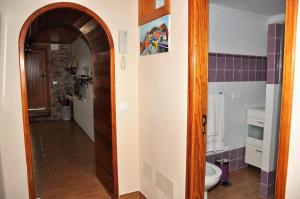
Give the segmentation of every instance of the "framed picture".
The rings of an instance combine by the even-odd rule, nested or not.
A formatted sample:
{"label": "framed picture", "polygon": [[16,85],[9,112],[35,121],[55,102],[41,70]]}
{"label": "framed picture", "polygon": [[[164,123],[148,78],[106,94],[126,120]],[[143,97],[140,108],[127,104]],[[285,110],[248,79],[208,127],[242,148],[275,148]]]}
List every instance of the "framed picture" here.
{"label": "framed picture", "polygon": [[147,55],[155,54],[160,53],[169,52],[169,28],[170,18],[168,14],[167,16],[165,16],[145,24],[140,27],[140,55],[144,56]]}
{"label": "framed picture", "polygon": [[170,1],[172,0],[139,0],[139,24],[140,26],[166,15],[170,14]]}

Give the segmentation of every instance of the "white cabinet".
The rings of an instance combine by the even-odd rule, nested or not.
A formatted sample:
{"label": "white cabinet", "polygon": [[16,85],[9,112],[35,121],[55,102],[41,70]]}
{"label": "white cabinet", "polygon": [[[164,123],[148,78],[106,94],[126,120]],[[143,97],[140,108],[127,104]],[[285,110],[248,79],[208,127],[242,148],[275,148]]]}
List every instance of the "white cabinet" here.
{"label": "white cabinet", "polygon": [[256,167],[261,168],[262,161],[263,143],[264,120],[265,116],[264,112],[264,106],[259,106],[261,107],[253,107],[248,109],[247,121],[248,125],[248,136],[246,142],[246,147],[245,162]]}
{"label": "white cabinet", "polygon": [[260,107],[256,107],[250,108],[248,110],[247,119],[247,123],[250,125],[261,127],[263,128],[264,126],[265,116],[265,112],[264,108],[266,107],[262,106],[258,106]]}
{"label": "white cabinet", "polygon": [[245,162],[248,164],[252,165],[256,167],[261,168],[262,160],[262,142],[261,140],[249,137],[247,137],[246,145],[246,149]]}

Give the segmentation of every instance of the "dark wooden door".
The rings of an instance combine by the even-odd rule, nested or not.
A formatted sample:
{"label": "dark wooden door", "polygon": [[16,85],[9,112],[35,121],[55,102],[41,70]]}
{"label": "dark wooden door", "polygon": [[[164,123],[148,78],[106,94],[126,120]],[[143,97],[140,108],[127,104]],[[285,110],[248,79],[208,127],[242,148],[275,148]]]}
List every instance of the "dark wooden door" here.
{"label": "dark wooden door", "polygon": [[29,111],[40,110],[48,110],[49,108],[49,86],[47,66],[47,58],[46,51],[44,50],[32,50],[32,52],[28,53],[26,53],[26,68],[27,82],[28,104]]}
{"label": "dark wooden door", "polygon": [[110,73],[110,51],[101,52],[94,57],[94,74],[93,78],[94,90],[94,131],[95,141],[96,163],[96,175],[109,194],[114,198],[118,198],[118,182],[116,162],[117,161],[116,152],[116,146],[113,127],[115,122],[113,118],[114,113],[113,107],[114,105],[111,99],[112,93]]}

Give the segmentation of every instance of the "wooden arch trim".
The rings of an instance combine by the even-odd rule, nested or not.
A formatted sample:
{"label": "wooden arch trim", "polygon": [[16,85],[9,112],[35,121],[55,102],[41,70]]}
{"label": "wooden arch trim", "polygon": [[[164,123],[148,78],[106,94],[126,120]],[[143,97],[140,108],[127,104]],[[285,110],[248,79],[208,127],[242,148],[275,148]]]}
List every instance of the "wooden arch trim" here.
{"label": "wooden arch trim", "polygon": [[[96,48],[103,43],[101,43],[91,40],[90,44],[93,54],[93,62],[94,68],[101,63],[107,64],[110,69],[98,70],[98,71],[106,73],[109,77],[104,80],[98,78],[97,83],[105,81],[106,87],[99,86],[98,88],[106,91],[110,97],[110,106],[109,110],[111,114],[109,122],[111,126],[112,154],[112,159],[113,175],[112,179],[113,183],[112,187],[113,189],[112,197],[117,199],[119,195],[118,182],[118,175],[117,152],[116,122],[115,82],[115,59],[113,37],[108,27],[102,19],[93,11],[79,4],[66,2],[59,3],[55,3],[47,5],[37,10],[30,15],[22,26],[19,36],[19,59],[20,81],[21,87],[22,109],[24,135],[27,170],[29,197],[31,199],[35,199],[35,194],[33,173],[32,158],[30,137],[29,116],[28,111],[27,88],[26,74],[25,57],[24,45],[26,40],[26,35],[32,22],[44,13],[55,9],[64,8],[74,9],[82,12],[94,19],[106,33],[108,46],[107,52],[101,52],[101,48]],[[99,60],[104,58],[106,61]],[[110,82],[106,82],[108,78]]]}

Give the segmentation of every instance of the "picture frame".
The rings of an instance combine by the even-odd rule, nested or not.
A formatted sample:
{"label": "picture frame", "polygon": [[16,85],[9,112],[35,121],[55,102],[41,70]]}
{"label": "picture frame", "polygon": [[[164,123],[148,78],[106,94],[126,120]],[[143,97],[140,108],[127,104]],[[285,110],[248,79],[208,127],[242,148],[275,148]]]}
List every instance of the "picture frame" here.
{"label": "picture frame", "polygon": [[149,22],[159,18],[163,16],[171,14],[170,13],[170,8],[171,0],[139,0],[139,26],[143,25]]}
{"label": "picture frame", "polygon": [[143,56],[156,54],[169,52],[169,42],[170,20],[170,15],[167,15],[147,23],[141,26],[140,27],[140,55]]}

